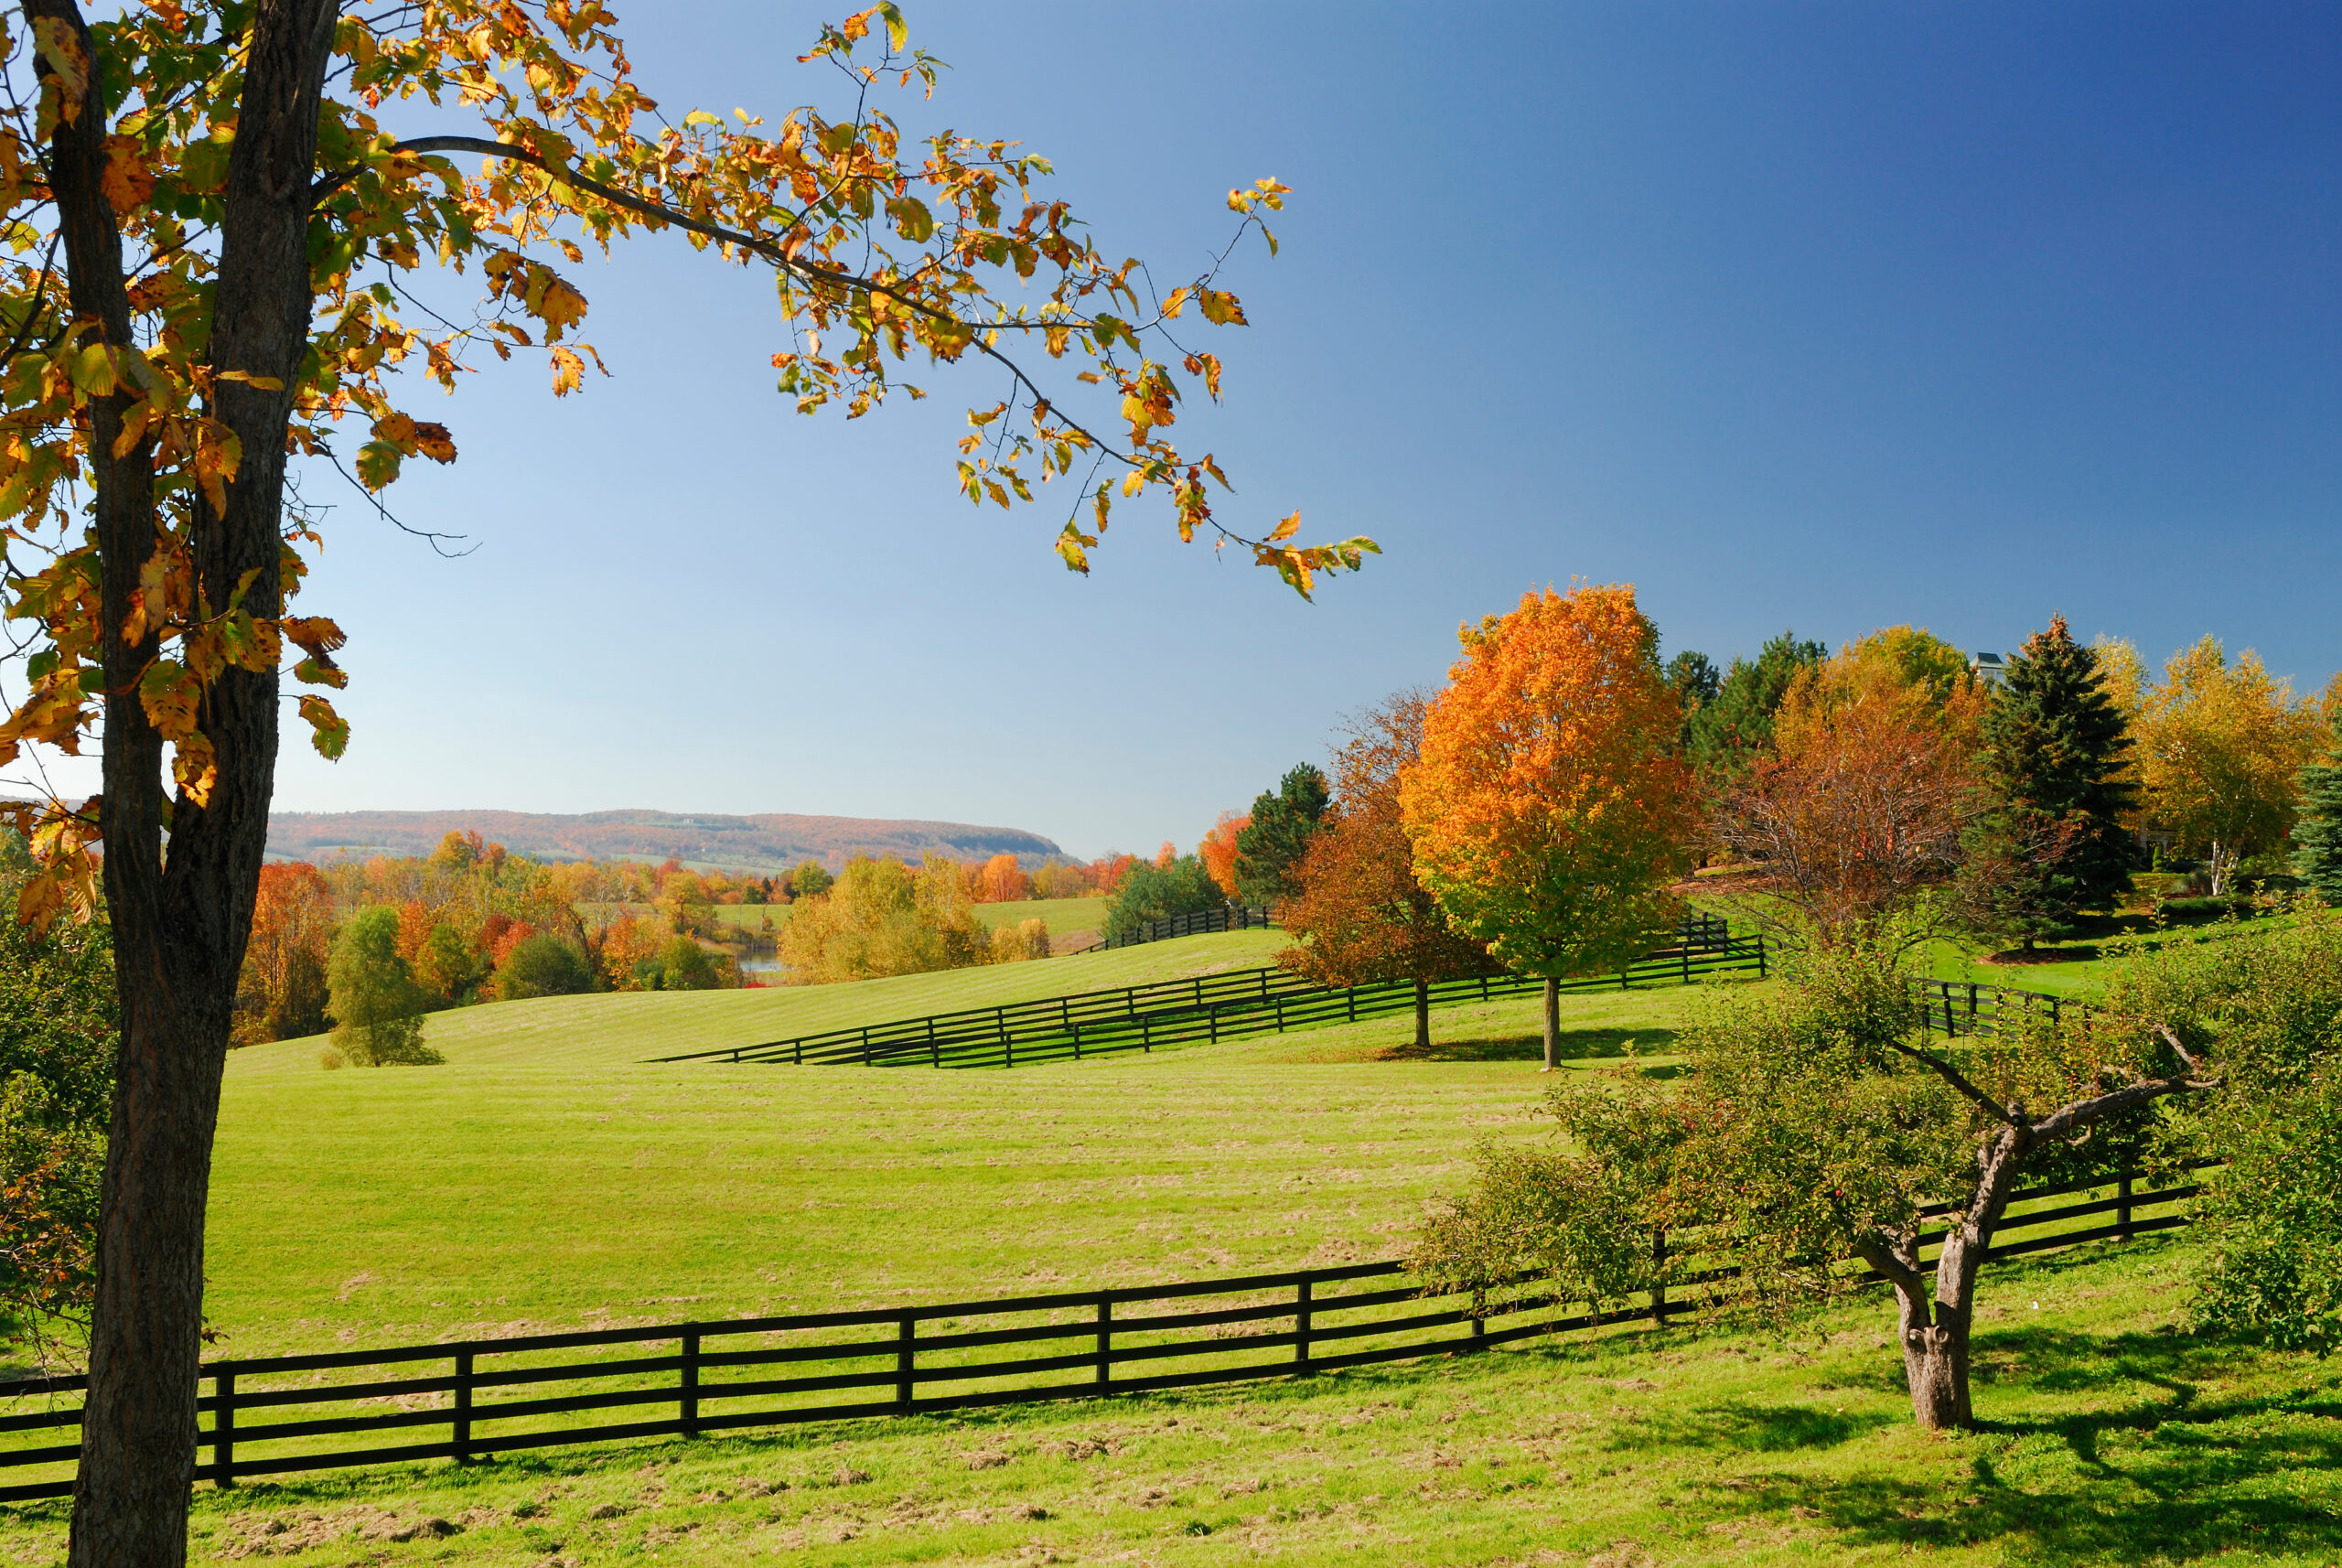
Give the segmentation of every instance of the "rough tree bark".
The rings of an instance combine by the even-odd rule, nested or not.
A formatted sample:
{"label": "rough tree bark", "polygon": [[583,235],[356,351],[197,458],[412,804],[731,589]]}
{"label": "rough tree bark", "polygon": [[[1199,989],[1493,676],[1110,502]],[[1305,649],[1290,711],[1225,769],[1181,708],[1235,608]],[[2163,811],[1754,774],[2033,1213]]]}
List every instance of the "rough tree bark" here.
{"label": "rough tree bark", "polygon": [[[210,687],[200,724],[215,752],[217,777],[202,805],[182,792],[168,807],[169,851],[164,854],[163,742],[142,711],[137,684],[159,644],[121,640],[134,587],[158,542],[152,456],[145,442],[112,453],[131,398],[127,390],[92,403],[90,447],[104,625],[103,867],[123,1019],[100,1226],[86,1402],[69,1557],[73,1568],[182,1564],[196,1444],[204,1225],[211,1145],[234,998],[263,852],[277,746],[278,676],[229,669]],[[242,603],[258,617],[277,615],[286,429],[313,306],[306,250],[322,86],[337,10],[327,0],[257,0],[228,181],[209,355],[212,368],[277,380],[277,389],[220,382],[209,410],[239,435],[242,456],[220,516],[197,498],[189,536],[203,603],[224,608],[248,573]],[[106,108],[94,90],[70,124],[59,124],[48,148],[74,315],[110,344],[133,347],[119,226],[101,189]],[[68,22],[103,78],[75,0],[23,0],[27,16]]]}

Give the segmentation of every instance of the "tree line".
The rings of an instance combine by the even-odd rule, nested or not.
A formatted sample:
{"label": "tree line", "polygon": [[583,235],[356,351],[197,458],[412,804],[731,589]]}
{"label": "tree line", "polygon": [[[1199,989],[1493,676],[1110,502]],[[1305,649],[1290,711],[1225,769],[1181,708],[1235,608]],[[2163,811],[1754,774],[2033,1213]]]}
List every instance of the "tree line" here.
{"label": "tree line", "polygon": [[[1661,664],[1657,631],[1623,585],[1529,594],[1513,612],[1467,626],[1444,688],[1400,693],[1356,716],[1336,755],[1336,782],[1290,868],[1288,964],[1328,980],[1434,978],[1487,962],[1546,978],[1545,1068],[1557,1067],[1557,980],[1618,968],[1657,940],[1696,889],[1771,929],[1781,951],[1779,987],[1720,986],[1696,1002],[1679,1070],[1562,1076],[1549,1092],[1552,1144],[1485,1145],[1475,1181],[1423,1230],[1412,1261],[1434,1286],[1501,1293],[1521,1277],[1599,1305],[1732,1262],[1734,1300],[1779,1309],[1852,1288],[1864,1266],[1893,1287],[1903,1380],[1923,1426],[1971,1425],[1969,1339],[1992,1240],[2019,1185],[2216,1162],[2201,1212],[2213,1239],[2196,1272],[2199,1326],[2323,1350],[2342,1337],[2342,918],[2326,906],[2341,754],[2334,697],[2300,700],[2249,654],[2231,660],[2210,639],[2174,656],[2152,684],[2122,644],[2084,648],[2054,618],[1992,681],[1940,639],[1901,626],[1828,652],[1788,636],[1723,673],[1694,654]],[[2102,1004],[2057,1017],[2005,1013],[1995,1034],[1930,1041],[1912,984],[1929,940],[1949,932],[2031,944],[2113,904],[2165,843],[2187,856],[2216,896],[2247,880],[2298,889],[2287,917],[2200,943],[2133,947]],[[1930,1205],[1951,1205],[1938,1256],[1920,1258]]]}

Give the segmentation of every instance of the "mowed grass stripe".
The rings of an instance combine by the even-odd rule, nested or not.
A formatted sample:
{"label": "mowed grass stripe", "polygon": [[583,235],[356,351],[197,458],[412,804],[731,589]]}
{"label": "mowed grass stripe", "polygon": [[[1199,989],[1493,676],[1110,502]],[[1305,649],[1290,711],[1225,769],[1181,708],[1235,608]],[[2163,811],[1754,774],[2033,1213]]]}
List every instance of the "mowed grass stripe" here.
{"label": "mowed grass stripe", "polygon": [[[257,1071],[240,1056],[227,1084],[215,1169],[208,1263],[221,1354],[255,1355],[490,1334],[983,1297],[1014,1291],[1142,1283],[1390,1257],[1402,1250],[1430,1200],[1460,1186],[1477,1139],[1530,1133],[1539,1092],[1535,998],[1438,1013],[1434,1060],[1413,1060],[1407,1016],[1213,1047],[994,1073],[875,1073],[854,1069],[640,1063],[625,1052],[576,1046],[453,1047],[445,1068],[325,1072],[294,1054]],[[1661,1056],[1692,992],[1675,988],[1564,999],[1577,1065],[1613,1066],[1628,1049]],[[1193,949],[1237,934],[1149,946]],[[704,1001],[704,993],[650,998],[670,1005]]]}

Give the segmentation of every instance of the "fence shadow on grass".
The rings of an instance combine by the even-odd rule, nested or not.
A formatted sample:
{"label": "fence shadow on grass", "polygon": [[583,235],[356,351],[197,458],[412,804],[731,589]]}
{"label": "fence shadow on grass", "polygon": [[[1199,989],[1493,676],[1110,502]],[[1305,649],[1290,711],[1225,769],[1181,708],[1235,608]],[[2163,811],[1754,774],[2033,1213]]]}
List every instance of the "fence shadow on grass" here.
{"label": "fence shadow on grass", "polygon": [[[1374,1059],[1391,1061],[1454,1062],[1542,1061],[1543,1051],[1542,1034],[1435,1038],[1428,1047],[1418,1048],[1412,1040],[1382,1049]],[[1647,1026],[1635,1028],[1586,1028],[1563,1030],[1560,1036],[1560,1057],[1565,1060],[1624,1059],[1630,1052],[1646,1057],[1673,1054],[1676,1033],[1671,1028]]]}

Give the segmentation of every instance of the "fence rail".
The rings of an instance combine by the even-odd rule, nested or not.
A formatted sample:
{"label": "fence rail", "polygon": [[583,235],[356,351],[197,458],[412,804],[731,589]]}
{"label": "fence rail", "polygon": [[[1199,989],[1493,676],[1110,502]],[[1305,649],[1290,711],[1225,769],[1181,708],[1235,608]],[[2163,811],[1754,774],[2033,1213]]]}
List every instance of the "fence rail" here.
{"label": "fence rail", "polygon": [[[519,1450],[1195,1387],[1491,1348],[1529,1337],[1671,1318],[1703,1307],[1659,1290],[1611,1310],[1566,1311],[1574,1304],[1535,1290],[1507,1299],[1424,1293],[1396,1261],[1216,1280],[942,1305],[811,1314],[220,1361],[204,1366],[199,1477],[226,1487],[245,1477],[437,1459],[465,1460]],[[2011,1255],[2183,1226],[2193,1184],[2142,1189],[2129,1177],[2021,1191],[1994,1240],[1993,1255]],[[0,1487],[0,1502],[69,1496],[78,1451],[80,1376],[0,1381],[0,1470],[45,1472]],[[1729,1277],[1720,1268],[1676,1281],[1681,1285]],[[1923,1231],[1922,1258],[1940,1240],[1940,1228]]]}
{"label": "fence rail", "polygon": [[1278,929],[1271,907],[1230,904],[1217,908],[1171,915],[1118,932],[1111,932],[1101,940],[1057,956],[1072,956],[1194,935],[1258,929]]}
{"label": "fence rail", "polygon": [[[1406,981],[1338,988],[1318,986],[1288,971],[1271,967],[842,1028],[783,1040],[664,1057],[655,1060],[951,1068],[1005,1067],[1249,1036],[1336,1022],[1353,1022],[1413,1009],[1414,984]],[[1746,970],[1767,973],[1767,952],[1760,937],[1732,938],[1722,920],[1687,921],[1674,943],[1615,974],[1563,981],[1565,992],[1693,980],[1704,975]],[[1539,991],[1545,983],[1534,977],[1499,973],[1438,983],[1428,987],[1433,1005],[1499,999]]]}
{"label": "fence rail", "polygon": [[2089,1009],[2085,1004],[2050,994],[1984,983],[1915,978],[1910,984],[1919,1008],[1924,1032],[1953,1037],[1963,1036],[1991,1036],[2005,1016],[2019,1015],[2029,1018],[2045,1015],[2054,1026],[2065,1013],[2086,1013]]}

